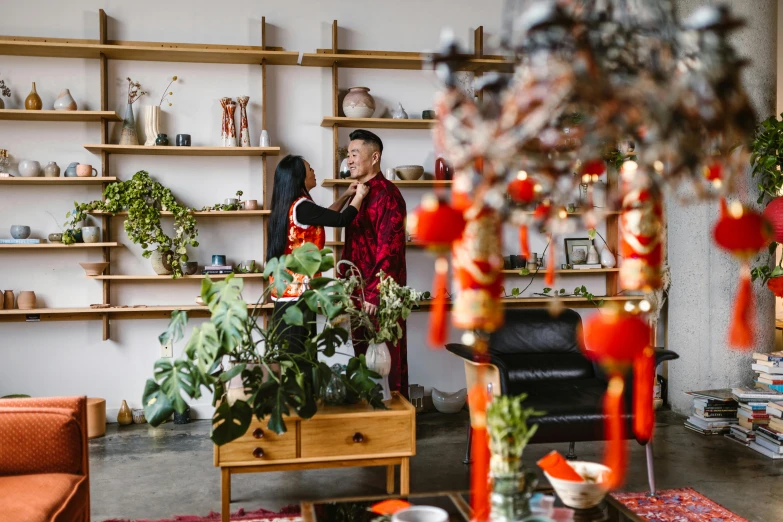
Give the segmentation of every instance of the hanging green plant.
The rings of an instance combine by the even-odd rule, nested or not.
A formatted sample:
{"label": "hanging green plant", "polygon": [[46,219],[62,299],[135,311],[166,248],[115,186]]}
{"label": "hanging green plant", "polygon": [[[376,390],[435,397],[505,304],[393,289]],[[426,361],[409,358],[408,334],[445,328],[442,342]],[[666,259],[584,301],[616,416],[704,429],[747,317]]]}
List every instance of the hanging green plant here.
{"label": "hanging green plant", "polygon": [[[74,202],[74,209],[66,214],[66,229],[63,235],[63,244],[71,244],[76,242],[76,225],[85,220],[89,213],[99,211],[113,214],[127,210],[128,214],[124,227],[129,239],[144,249],[142,255],[148,259],[155,249],[167,255],[165,261],[171,266],[174,279],[183,276],[180,264],[188,260],[187,247],[198,247],[197,236],[196,219],[191,213],[191,209],[178,203],[169,189],[151,178],[147,171],[139,171],[130,180],[109,184],[103,193],[104,199],[85,203]],[[174,238],[168,236],[163,230],[161,219],[161,211],[170,211],[174,216]]]}

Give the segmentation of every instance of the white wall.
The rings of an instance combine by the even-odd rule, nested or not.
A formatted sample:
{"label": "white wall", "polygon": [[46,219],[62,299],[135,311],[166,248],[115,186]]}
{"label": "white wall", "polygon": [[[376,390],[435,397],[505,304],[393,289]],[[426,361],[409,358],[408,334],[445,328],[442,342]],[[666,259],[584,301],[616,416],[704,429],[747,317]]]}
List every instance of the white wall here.
{"label": "white wall", "polygon": [[[157,2],[141,0],[132,3],[103,0],[4,0],[0,22],[0,35],[96,39],[98,35],[98,9],[105,9],[109,17],[109,39],[249,45],[260,45],[260,16],[267,16],[269,45],[306,53],[331,45],[331,20],[339,20],[341,47],[411,51],[434,50],[441,27],[451,26],[464,42],[472,42],[474,28],[482,23],[490,36],[498,30],[502,2],[451,0],[376,2],[364,5],[344,0],[325,2],[292,0],[285,2],[239,0],[226,5],[205,0]],[[160,353],[156,338],[168,322],[164,320],[113,321],[111,341],[101,342],[101,321],[0,323],[0,394],[23,393],[38,395],[84,395],[106,397],[110,414],[125,398],[131,407],[139,407],[143,385]],[[194,145],[219,145],[221,96],[250,95],[250,137],[256,144],[260,130],[261,75],[259,66],[109,61],[109,108],[123,114],[126,76],[138,81],[151,93],[134,106],[138,118],[142,107],[158,100],[169,76],[177,74],[180,79],[174,90],[173,107],[165,107],[162,128],[172,138],[178,133],[191,133]],[[268,127],[273,144],[309,159],[320,180],[332,176],[332,132],[319,126],[322,116],[331,114],[331,76],[328,68],[268,67]],[[247,198],[261,199],[261,159],[111,156],[111,173],[125,180],[142,168],[169,187],[183,203],[197,207],[217,203],[241,188]],[[0,289],[34,290],[42,307],[82,307],[101,302],[101,284],[85,280],[78,261],[100,261],[100,252],[30,253],[19,251],[0,255]],[[0,75],[14,92],[6,108],[20,108],[34,80],[45,107],[50,107],[60,89],[68,87],[82,109],[99,109],[99,68],[97,60],[1,57]],[[1,122],[0,147],[8,149],[14,160],[56,161],[63,169],[73,160],[100,166],[100,158],[87,152],[81,145],[99,142],[99,125]],[[73,202],[99,198],[98,187],[3,187],[0,193],[0,237],[8,237],[7,227],[13,224],[31,224],[35,238],[57,230],[47,210],[61,223]],[[437,83],[431,72],[341,69],[339,86],[369,85],[380,109],[400,101],[413,118],[431,106]],[[199,222],[201,245],[190,258],[205,263],[213,253],[225,253],[231,262],[263,257],[262,221],[246,219],[204,219]],[[408,321],[410,381],[453,391],[465,385],[462,364],[444,351],[433,351],[425,346],[427,314],[417,313]],[[163,284],[113,284],[113,304],[191,304],[199,289],[195,282],[174,282]],[[431,173],[434,155],[427,131],[386,131],[378,131],[386,144],[382,168],[403,164],[423,164]],[[128,247],[113,253],[115,274],[152,274],[149,262],[140,256],[141,249],[128,241],[117,218],[111,234]],[[432,258],[418,250],[408,255],[409,285],[428,290],[433,274]],[[596,295],[604,292],[604,278],[593,275],[561,282],[567,289],[585,283]],[[409,210],[415,207],[424,191],[404,190]],[[313,196],[323,205],[331,201],[331,189],[317,188]],[[505,253],[518,253],[516,234],[508,230]],[[533,238],[532,250],[542,252],[542,238]],[[538,278],[527,293],[541,290],[544,281]],[[269,189],[276,158],[269,159]],[[341,145],[347,144],[347,130],[340,130]],[[259,287],[251,285],[247,297],[257,295]],[[524,281],[508,281],[508,290]],[[116,143],[119,124],[112,134]],[[584,229],[572,236],[585,237]]]}

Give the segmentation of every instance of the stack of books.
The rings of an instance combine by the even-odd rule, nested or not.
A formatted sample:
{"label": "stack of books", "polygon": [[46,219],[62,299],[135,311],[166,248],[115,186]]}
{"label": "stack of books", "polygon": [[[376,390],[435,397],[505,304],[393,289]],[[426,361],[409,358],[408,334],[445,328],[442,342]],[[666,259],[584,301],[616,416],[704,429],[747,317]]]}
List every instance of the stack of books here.
{"label": "stack of books", "polygon": [[771,389],[758,389],[744,387],[732,389],[732,394],[740,403],[740,425],[754,431],[755,439],[748,442],[748,447],[761,454],[774,459],[779,459],[783,458],[781,447],[783,443],[783,420],[778,416],[783,416],[783,404],[778,405],[778,402],[783,401],[783,394]]}
{"label": "stack of books", "polygon": [[202,274],[206,275],[229,274],[234,272],[233,265],[206,265],[202,271]]}
{"label": "stack of books", "polygon": [[755,440],[756,434],[754,430],[738,425],[733,425],[730,429],[730,433],[726,434],[725,437],[731,440],[742,444],[748,446],[751,442]]}
{"label": "stack of books", "polygon": [[740,404],[738,411],[738,415],[739,425],[748,429],[755,429],[755,427],[769,424],[769,416],[766,412],[767,402],[745,402]]}
{"label": "stack of books", "polygon": [[755,434],[755,441],[750,442],[749,447],[764,455],[774,459],[779,459],[783,458],[783,417],[783,402],[769,402],[766,407],[766,411],[769,415],[768,424],[757,426]]}
{"label": "stack of books", "polygon": [[572,267],[575,270],[582,270],[599,269],[603,267],[600,263],[594,264],[590,264],[584,263],[582,264],[573,264]]}
{"label": "stack of books", "polygon": [[685,427],[700,434],[711,435],[728,434],[732,426],[737,425],[738,421],[737,415],[738,404],[731,396],[729,390],[707,390],[688,393],[693,396],[694,412],[685,422]]}
{"label": "stack of books", "polygon": [[778,351],[770,353],[754,353],[752,368],[756,373],[756,388],[764,390],[769,390],[777,392],[783,392],[783,352]]}

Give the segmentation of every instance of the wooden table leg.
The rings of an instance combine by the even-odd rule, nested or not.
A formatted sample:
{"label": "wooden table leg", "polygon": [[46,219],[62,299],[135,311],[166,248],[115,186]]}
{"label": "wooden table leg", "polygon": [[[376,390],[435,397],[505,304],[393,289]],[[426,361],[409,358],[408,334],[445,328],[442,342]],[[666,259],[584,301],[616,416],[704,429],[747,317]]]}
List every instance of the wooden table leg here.
{"label": "wooden table leg", "polygon": [[223,467],[221,470],[221,522],[230,522],[230,511],[231,489],[231,476],[229,468]]}
{"label": "wooden table leg", "polygon": [[405,457],[401,459],[400,472],[400,493],[403,497],[409,495],[410,491],[410,466],[409,457]]}
{"label": "wooden table leg", "polygon": [[395,465],[387,465],[387,475],[386,486],[387,494],[393,494],[395,490]]}

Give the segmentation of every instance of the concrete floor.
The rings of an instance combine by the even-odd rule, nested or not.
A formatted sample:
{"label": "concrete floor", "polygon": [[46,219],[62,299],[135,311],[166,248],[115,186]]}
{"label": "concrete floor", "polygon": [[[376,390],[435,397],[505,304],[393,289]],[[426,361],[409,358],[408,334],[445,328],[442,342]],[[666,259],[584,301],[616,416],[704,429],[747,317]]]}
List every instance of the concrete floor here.
{"label": "concrete floor", "polygon": [[[158,519],[184,514],[205,514],[220,510],[219,470],[213,466],[212,442],[208,439],[209,422],[199,421],[186,425],[168,425],[158,428],[138,424],[122,428],[115,424],[108,426],[107,436],[90,442],[92,520],[101,522],[109,518]],[[682,427],[683,418],[669,412],[659,412],[654,444],[658,488],[690,486],[752,522],[777,522],[783,520],[783,496],[779,495],[783,462],[771,460],[722,437],[703,437]],[[232,479],[233,493],[232,511],[238,508],[275,510],[302,500],[351,496],[385,494],[385,470],[381,468],[350,468],[342,469],[237,475]],[[468,489],[469,469],[462,464],[467,412],[456,415],[425,413],[417,417],[417,455],[411,462],[411,492],[424,492]],[[631,460],[626,490],[641,491],[647,488],[644,449],[634,442],[629,442]],[[526,448],[525,461],[532,469],[536,460],[554,448],[565,454],[568,446],[536,444]],[[602,443],[579,443],[576,450],[580,459],[601,460]]]}

